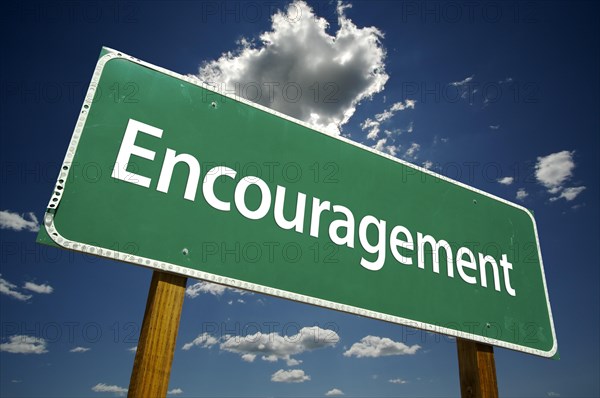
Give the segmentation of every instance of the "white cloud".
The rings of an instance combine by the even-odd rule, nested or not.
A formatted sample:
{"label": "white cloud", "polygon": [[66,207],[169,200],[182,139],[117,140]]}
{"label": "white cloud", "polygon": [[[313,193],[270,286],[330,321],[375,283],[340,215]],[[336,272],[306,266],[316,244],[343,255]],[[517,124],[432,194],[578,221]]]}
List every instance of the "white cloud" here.
{"label": "white cloud", "polygon": [[527,197],[529,196],[529,195],[524,188],[519,188],[516,194],[516,199],[522,201]]}
{"label": "white cloud", "polygon": [[372,146],[370,146],[376,150],[390,154],[392,156],[396,156],[400,147],[398,146],[390,145],[386,145],[387,141],[387,138],[383,138],[379,140],[378,140],[376,144]]}
{"label": "white cloud", "polygon": [[195,346],[199,346],[205,348],[209,348],[213,346],[220,341],[206,332],[201,334],[192,341],[183,345],[182,350],[189,350]]}
{"label": "white cloud", "polygon": [[[414,109],[416,101],[414,100],[408,99],[403,102],[398,102],[394,104],[389,108],[381,113],[375,115],[375,120],[368,118],[360,125],[363,131],[368,131],[367,138],[375,140],[378,136],[380,131],[381,123],[393,117],[396,112],[408,109]],[[413,122],[411,122],[406,130],[395,130],[400,133],[404,131],[411,133],[413,132]],[[388,136],[392,135],[393,131],[387,130],[385,131]]]}
{"label": "white cloud", "polygon": [[273,15],[271,31],[261,33],[258,46],[247,40],[240,41],[240,46],[236,51],[224,53],[219,59],[205,64],[200,68],[199,77],[209,83],[214,83],[243,97],[337,134],[341,125],[345,124],[354,113],[359,102],[381,92],[388,79],[385,69],[385,51],[380,42],[383,35],[376,27],[358,28],[343,12],[349,5],[338,4],[337,15],[339,29],[333,34],[328,34],[329,23],[323,18],[316,16],[313,11],[304,1],[296,0],[289,5],[286,11],[279,11]]}
{"label": "white cloud", "polygon": [[129,351],[133,353],[136,353],[137,351],[137,346],[133,346],[135,347],[131,347],[127,349]]}
{"label": "white cloud", "polygon": [[416,159],[417,157],[417,153],[420,149],[420,144],[415,143],[413,142],[410,146],[405,153],[405,157],[411,159]]}
{"label": "white cloud", "polygon": [[0,273],[0,293],[7,295],[21,301],[25,301],[29,300],[33,296],[24,294],[16,290],[17,286],[2,278]]}
{"label": "white cloud", "polygon": [[303,327],[296,335],[288,336],[282,336],[275,332],[267,334],[259,333],[243,336],[224,335],[218,339],[204,332],[193,341],[185,344],[182,349],[188,350],[195,346],[199,346],[203,348],[209,348],[220,342],[219,348],[224,351],[231,352],[239,355],[244,362],[252,362],[259,356],[263,361],[274,362],[281,360],[286,361],[288,366],[294,366],[302,362],[291,357],[292,356],[317,349],[335,346],[339,339],[339,335],[334,331],[316,327]]}
{"label": "white cloud", "polygon": [[343,353],[344,356],[349,357],[354,356],[358,358],[369,357],[377,357],[397,355],[414,355],[421,347],[418,345],[408,346],[401,342],[396,342],[388,338],[384,338],[368,335],[352,345],[348,350]]}
{"label": "white cloud", "polygon": [[18,354],[40,354],[47,353],[47,343],[45,339],[41,338],[24,335],[15,335],[9,337],[9,342],[0,344],[0,352],[6,352]]}
{"label": "white cloud", "polygon": [[337,388],[333,388],[333,389],[325,393],[325,396],[341,396],[345,395],[342,390],[341,390]]}
{"label": "white cloud", "polygon": [[498,180],[499,183],[505,185],[510,185],[514,182],[514,178],[512,177],[507,176],[499,179]]}
{"label": "white cloud", "polygon": [[564,150],[560,152],[537,158],[537,162],[535,167],[536,171],[535,174],[538,182],[546,187],[549,193],[554,194],[558,193],[563,189],[563,185],[567,180],[571,178],[575,164],[573,160],[574,152]]}
{"label": "white cloud", "polygon": [[222,296],[226,291],[234,292],[241,295],[252,295],[253,293],[242,290],[237,289],[228,287],[221,285],[203,281],[194,284],[187,287],[185,292],[186,296],[193,299],[197,297],[201,294],[210,294],[216,296]]}
{"label": "white cloud", "polygon": [[175,388],[173,389],[168,391],[167,394],[168,395],[178,395],[183,393],[183,390],[179,388]]}
{"label": "white cloud", "polygon": [[433,166],[433,162],[432,162],[428,160],[427,160],[422,164],[424,168],[430,170]]}
{"label": "white cloud", "polygon": [[86,352],[91,350],[90,348],[84,347],[76,347],[70,350],[69,351],[69,352],[74,353],[81,353]]}
{"label": "white cloud", "polygon": [[12,213],[9,209],[4,211],[0,211],[0,229],[11,229],[17,231],[21,231],[23,230],[33,232],[39,232],[39,222],[37,218],[33,212],[29,212],[26,214],[30,220],[25,220],[25,214]]}
{"label": "white cloud", "polygon": [[91,390],[95,392],[106,392],[113,393],[116,395],[124,395],[129,390],[126,388],[121,387],[114,385],[108,385],[104,383],[98,383],[98,384],[92,387]]}
{"label": "white cloud", "polygon": [[460,81],[451,82],[450,85],[452,86],[459,87],[463,86],[468,83],[472,81],[475,75],[472,75]]}
{"label": "white cloud", "polygon": [[34,292],[40,294],[50,294],[55,290],[50,285],[44,284],[39,285],[32,282],[26,282],[23,287],[23,288]]}
{"label": "white cloud", "polygon": [[575,199],[578,195],[586,189],[585,185],[579,187],[574,187],[564,188],[563,190],[559,196],[550,198],[550,201],[555,201],[560,199],[563,198],[567,201],[571,201]]}
{"label": "white cloud", "polygon": [[550,397],[558,397],[562,396],[560,394],[556,392],[551,391],[547,393],[547,396]]}
{"label": "white cloud", "polygon": [[390,379],[389,382],[393,384],[406,384],[407,382],[407,381],[400,378],[396,378],[398,379]]}
{"label": "white cloud", "polygon": [[490,125],[489,128],[493,130],[497,130],[500,129],[500,125]]}
{"label": "white cloud", "polygon": [[310,376],[306,375],[304,371],[299,369],[287,370],[280,369],[271,376],[271,381],[275,382],[292,383],[301,383],[305,381],[310,380]]}

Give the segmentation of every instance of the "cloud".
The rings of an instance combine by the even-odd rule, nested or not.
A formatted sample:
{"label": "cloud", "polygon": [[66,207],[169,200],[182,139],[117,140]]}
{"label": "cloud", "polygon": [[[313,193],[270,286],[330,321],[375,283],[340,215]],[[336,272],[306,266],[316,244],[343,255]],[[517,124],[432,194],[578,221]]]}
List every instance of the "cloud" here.
{"label": "cloud", "polygon": [[421,347],[418,345],[408,346],[403,343],[394,341],[388,338],[384,338],[368,335],[352,345],[348,350],[343,353],[344,356],[349,357],[354,356],[358,358],[369,357],[377,357],[397,355],[414,355]]}
{"label": "cloud", "polygon": [[537,158],[535,175],[539,183],[546,187],[549,193],[554,194],[558,193],[563,189],[563,185],[567,180],[571,178],[575,164],[573,160],[574,151],[563,151]]}
{"label": "cloud", "polygon": [[286,11],[278,11],[272,17],[271,30],[260,35],[258,45],[246,39],[240,41],[237,50],[222,54],[219,59],[208,62],[201,66],[198,77],[208,83],[216,85],[245,98],[327,130],[331,133],[339,134],[339,127],[347,122],[354,113],[358,103],[382,91],[389,77],[385,71],[385,50],[379,41],[384,35],[375,27],[358,27],[345,15],[344,10],[351,6],[338,3],[337,12],[338,30],[332,34],[328,33],[329,24],[324,18],[318,17],[304,1],[296,0],[289,5]]}
{"label": "cloud", "polygon": [[458,87],[464,86],[466,84],[472,81],[475,76],[476,75],[472,75],[460,81],[457,81],[449,83],[451,86]]}
{"label": "cloud", "polygon": [[16,290],[17,286],[2,278],[0,273],[0,293],[7,295],[21,301],[25,301],[29,300],[33,296],[24,294]]}
{"label": "cloud", "polygon": [[341,396],[345,395],[342,390],[335,388],[333,388],[333,389],[325,393],[325,396]]}
{"label": "cloud", "polygon": [[17,231],[21,231],[23,230],[33,232],[39,232],[39,222],[37,218],[33,212],[29,212],[26,214],[29,218],[29,220],[25,220],[25,214],[12,213],[9,209],[4,211],[0,211],[0,229],[11,229]]}
{"label": "cloud", "polygon": [[560,199],[563,198],[567,201],[571,201],[575,199],[578,195],[586,189],[585,185],[579,187],[575,187],[565,188],[561,193],[559,196],[550,198],[550,201],[555,201]]}
{"label": "cloud", "polygon": [[489,128],[493,130],[497,130],[500,129],[500,125],[490,125]]}
{"label": "cloud", "polygon": [[183,393],[183,390],[179,388],[175,388],[173,389],[168,391],[167,394],[168,395],[178,395]]}
{"label": "cloud", "polygon": [[129,390],[126,388],[121,387],[114,385],[108,385],[104,383],[98,383],[98,384],[92,387],[91,390],[95,392],[106,392],[113,393],[116,395],[124,395]]}
{"label": "cloud", "polygon": [[34,292],[40,294],[50,294],[55,290],[50,285],[44,284],[39,285],[32,282],[26,282],[23,287],[23,288]]}
{"label": "cloud", "polygon": [[203,348],[209,348],[213,346],[220,341],[206,332],[201,334],[197,337],[191,342],[187,343],[182,346],[182,350],[189,350],[195,346],[199,346]]}
{"label": "cloud", "polygon": [[391,379],[390,378],[389,383],[396,384],[404,384],[408,383],[407,381],[400,378],[396,378],[398,379]]}
{"label": "cloud", "polygon": [[76,347],[72,349],[68,352],[75,353],[81,353],[86,352],[91,350],[90,348],[84,347]]}
{"label": "cloud", "polygon": [[234,292],[241,295],[251,295],[253,293],[242,290],[232,288],[221,285],[203,281],[194,284],[187,287],[185,292],[186,296],[193,299],[197,297],[201,294],[210,294],[216,296],[222,296],[226,291]]}
{"label": "cloud", "polygon": [[9,342],[0,344],[0,352],[5,352],[19,354],[40,354],[47,353],[47,343],[45,339],[41,338],[24,335],[16,335],[9,337]]}
{"label": "cloud", "polygon": [[405,158],[412,159],[414,159],[413,160],[417,158],[417,153],[420,149],[420,144],[415,143],[413,142],[410,146],[405,153]]}
{"label": "cloud", "polygon": [[[416,100],[406,99],[404,103],[400,101],[395,103],[389,108],[381,113],[375,115],[375,120],[368,118],[360,124],[362,131],[368,131],[367,135],[367,139],[375,140],[379,135],[381,123],[392,118],[397,112],[407,109],[415,109]],[[405,131],[411,133],[413,130],[413,123],[411,122]],[[386,130],[386,134],[389,136],[394,132]],[[400,133],[404,130],[397,130]]]}
{"label": "cloud", "polygon": [[427,160],[422,164],[423,168],[430,170],[433,166],[433,162],[432,162],[428,160]]}
{"label": "cloud", "polygon": [[522,201],[527,197],[529,196],[529,195],[524,188],[519,188],[516,194],[516,199]]}
{"label": "cloud", "polygon": [[556,392],[551,391],[547,393],[547,396],[550,397],[558,397],[562,396],[560,394]]}
{"label": "cloud", "polygon": [[182,350],[188,350],[195,346],[199,346],[203,348],[209,348],[220,342],[219,349],[240,355],[241,359],[246,362],[252,362],[259,356],[263,361],[274,362],[281,360],[285,361],[289,367],[302,363],[291,356],[318,349],[335,346],[340,339],[336,332],[315,326],[302,328],[296,335],[288,336],[282,336],[275,332],[267,334],[259,333],[243,336],[224,335],[218,339],[204,332],[191,342],[184,344]]}
{"label": "cloud", "polygon": [[310,380],[310,376],[306,375],[304,371],[299,369],[287,370],[280,369],[271,376],[271,381],[275,382],[292,383],[301,383],[305,381]]}
{"label": "cloud", "polygon": [[383,138],[379,140],[378,140],[376,144],[372,146],[371,147],[379,151],[390,154],[392,156],[396,156],[400,147],[398,146],[390,145],[386,145],[387,143],[387,138]]}
{"label": "cloud", "polygon": [[512,177],[506,176],[508,177],[504,177],[497,180],[500,184],[506,185],[510,185],[514,182],[514,178]]}
{"label": "cloud", "polygon": [[133,346],[135,347],[131,347],[127,349],[129,351],[133,353],[136,353],[137,351],[137,346]]}

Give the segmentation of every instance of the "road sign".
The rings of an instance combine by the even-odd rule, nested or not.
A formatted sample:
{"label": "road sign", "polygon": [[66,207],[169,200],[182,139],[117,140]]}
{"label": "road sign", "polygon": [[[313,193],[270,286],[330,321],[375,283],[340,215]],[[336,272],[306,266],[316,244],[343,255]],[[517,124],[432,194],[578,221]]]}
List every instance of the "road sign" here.
{"label": "road sign", "polygon": [[302,122],[237,97],[221,93],[193,77],[180,75],[115,51],[104,48],[96,68],[49,205],[38,240],[61,247],[240,288],[548,357],[555,355],[557,347],[535,222],[531,213],[520,206],[346,139],[319,131]]}

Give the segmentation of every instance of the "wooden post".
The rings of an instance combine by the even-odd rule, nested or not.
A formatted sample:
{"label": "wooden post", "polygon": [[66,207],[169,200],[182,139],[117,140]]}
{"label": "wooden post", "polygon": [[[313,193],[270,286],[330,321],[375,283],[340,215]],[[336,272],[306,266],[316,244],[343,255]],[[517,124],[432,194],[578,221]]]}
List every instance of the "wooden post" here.
{"label": "wooden post", "polygon": [[186,277],[171,274],[154,270],[148,296],[144,317],[130,381],[128,393],[128,398],[166,397],[169,383],[169,379],[185,291],[187,281]]}
{"label": "wooden post", "polygon": [[494,355],[492,346],[463,339],[457,338],[457,345],[461,394],[461,398],[498,398],[498,391]]}

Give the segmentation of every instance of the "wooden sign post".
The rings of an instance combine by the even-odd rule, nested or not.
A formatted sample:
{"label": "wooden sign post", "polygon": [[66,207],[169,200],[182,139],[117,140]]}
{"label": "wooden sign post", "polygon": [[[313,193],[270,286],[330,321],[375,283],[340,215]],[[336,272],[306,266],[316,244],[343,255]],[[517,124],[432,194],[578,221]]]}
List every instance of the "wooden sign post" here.
{"label": "wooden sign post", "polygon": [[459,338],[457,338],[457,345],[461,394],[461,398],[498,398],[498,392],[495,363],[493,349],[491,345],[484,344]]}
{"label": "wooden sign post", "polygon": [[166,397],[168,389],[171,366],[174,354],[177,335],[187,280],[185,277],[154,270],[150,287],[142,326],[128,391],[128,398]]}

